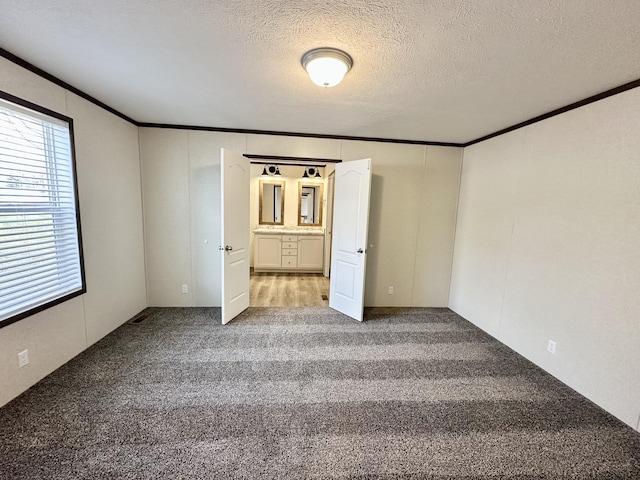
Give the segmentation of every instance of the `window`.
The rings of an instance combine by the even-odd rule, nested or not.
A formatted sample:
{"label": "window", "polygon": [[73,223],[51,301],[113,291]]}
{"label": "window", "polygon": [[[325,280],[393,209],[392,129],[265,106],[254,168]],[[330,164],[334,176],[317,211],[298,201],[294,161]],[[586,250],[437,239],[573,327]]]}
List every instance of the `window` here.
{"label": "window", "polygon": [[0,328],[32,314],[86,292],[83,266],[73,144],[73,120],[0,91]]}

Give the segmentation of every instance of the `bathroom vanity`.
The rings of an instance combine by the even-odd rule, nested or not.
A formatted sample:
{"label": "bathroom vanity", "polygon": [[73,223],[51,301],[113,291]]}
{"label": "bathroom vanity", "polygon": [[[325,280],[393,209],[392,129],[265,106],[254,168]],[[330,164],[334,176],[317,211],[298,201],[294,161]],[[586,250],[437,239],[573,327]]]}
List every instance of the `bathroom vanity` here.
{"label": "bathroom vanity", "polygon": [[[324,264],[323,194],[324,184],[320,181],[306,179],[298,181],[297,202],[297,220],[291,225],[284,226],[285,200],[285,192],[286,180],[277,178],[260,178],[259,191],[258,227],[253,231],[253,266],[255,272],[283,272],[312,273],[323,272]],[[289,200],[291,206],[291,196]]]}
{"label": "bathroom vanity", "polygon": [[317,229],[303,228],[299,229],[271,228],[259,228],[254,231],[254,272],[271,272],[288,271],[302,273],[315,273],[323,271],[324,259],[324,231],[321,227]]}

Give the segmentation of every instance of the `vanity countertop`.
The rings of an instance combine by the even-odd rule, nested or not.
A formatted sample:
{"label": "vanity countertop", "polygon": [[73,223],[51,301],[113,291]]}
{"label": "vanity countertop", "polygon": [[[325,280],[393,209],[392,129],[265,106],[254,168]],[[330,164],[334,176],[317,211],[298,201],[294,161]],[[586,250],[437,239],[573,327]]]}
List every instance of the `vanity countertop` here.
{"label": "vanity countertop", "polygon": [[257,228],[252,232],[255,234],[278,234],[301,235],[324,235],[324,228],[318,227],[296,227],[292,226],[290,227],[261,227]]}

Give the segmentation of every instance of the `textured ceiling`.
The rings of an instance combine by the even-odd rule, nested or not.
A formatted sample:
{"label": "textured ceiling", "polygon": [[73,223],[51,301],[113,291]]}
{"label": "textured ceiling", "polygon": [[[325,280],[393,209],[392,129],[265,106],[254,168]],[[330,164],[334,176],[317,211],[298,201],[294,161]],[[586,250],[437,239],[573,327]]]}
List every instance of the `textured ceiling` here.
{"label": "textured ceiling", "polygon": [[[463,143],[639,78],[640,74],[640,0],[435,0],[429,1],[329,0],[280,1],[272,0],[0,0],[0,46],[138,121],[145,122]],[[323,45],[347,50],[355,64],[340,85],[326,90],[313,85],[299,63],[305,51]]]}

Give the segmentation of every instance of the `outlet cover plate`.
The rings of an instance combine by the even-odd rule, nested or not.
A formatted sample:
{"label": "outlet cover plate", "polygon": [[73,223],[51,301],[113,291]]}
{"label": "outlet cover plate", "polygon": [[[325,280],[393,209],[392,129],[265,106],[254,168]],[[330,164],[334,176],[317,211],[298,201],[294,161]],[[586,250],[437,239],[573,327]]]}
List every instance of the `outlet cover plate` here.
{"label": "outlet cover plate", "polygon": [[18,362],[19,368],[26,366],[29,362],[28,350],[21,351],[23,352],[18,353]]}

